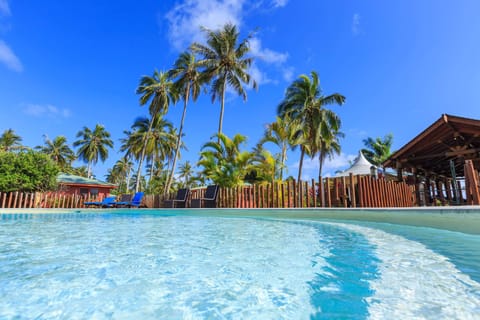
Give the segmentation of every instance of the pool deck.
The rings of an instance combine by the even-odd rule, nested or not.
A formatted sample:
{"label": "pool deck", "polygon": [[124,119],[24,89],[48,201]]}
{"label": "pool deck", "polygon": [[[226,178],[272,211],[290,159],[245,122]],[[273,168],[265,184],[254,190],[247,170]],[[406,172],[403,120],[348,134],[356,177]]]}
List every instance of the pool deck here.
{"label": "pool deck", "polygon": [[[307,208],[251,209],[224,209],[220,208],[212,209],[115,209],[25,209],[18,208],[12,209],[0,209],[0,215],[21,214],[48,214],[91,213],[137,212],[151,214],[155,213],[177,215],[196,215],[234,217],[265,218],[314,220],[324,220],[363,221],[427,227],[471,234],[480,234],[480,206],[466,206],[458,207],[453,206],[449,207],[429,207],[407,208]],[[8,218],[4,215],[3,219]]]}

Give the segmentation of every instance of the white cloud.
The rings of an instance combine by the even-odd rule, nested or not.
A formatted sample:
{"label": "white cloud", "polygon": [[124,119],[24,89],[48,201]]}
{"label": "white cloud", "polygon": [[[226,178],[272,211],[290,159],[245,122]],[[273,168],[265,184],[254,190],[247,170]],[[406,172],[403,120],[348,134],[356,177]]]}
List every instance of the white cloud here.
{"label": "white cloud", "polygon": [[[342,169],[347,169],[350,165],[350,161],[353,161],[356,157],[356,155],[353,155],[341,153],[341,154],[335,157],[331,160],[327,158],[323,164],[322,173],[323,175],[328,176],[332,175],[336,171]],[[318,157],[313,158],[313,159],[306,157],[303,162],[303,170],[305,171],[305,175],[311,175],[307,172],[313,172],[312,176],[318,175],[319,163]],[[289,167],[298,170],[299,166],[299,160]]]}
{"label": "white cloud", "polygon": [[203,33],[199,27],[205,27],[209,29],[217,29],[227,23],[233,23],[239,27],[242,23],[242,10],[245,0],[185,0],[184,2],[176,5],[171,11],[166,14],[166,18],[169,23],[169,39],[174,48],[181,51],[193,42],[203,40]]}
{"label": "white cloud", "polygon": [[0,62],[4,64],[10,69],[19,72],[23,71],[23,67],[19,59],[18,58],[10,48],[4,41],[0,40]]}
{"label": "white cloud", "polygon": [[288,1],[289,0],[273,0],[272,2],[274,7],[282,7],[286,5]]}
{"label": "white cloud", "polygon": [[282,69],[283,73],[283,79],[287,82],[291,82],[293,80],[294,76],[294,68],[292,67],[286,67]]}
{"label": "white cloud", "polygon": [[[213,30],[217,29],[227,23],[232,23],[236,25],[240,28],[242,24],[245,12],[258,12],[258,10],[249,10],[266,4],[262,1],[258,2],[249,0],[184,0],[177,3],[165,16],[168,23],[168,38],[172,46],[176,50],[183,51],[193,42],[204,42],[204,34],[199,27],[205,27]],[[273,64],[286,80],[290,81],[293,73],[292,69],[284,65],[288,58],[288,53],[277,52],[268,48],[264,48],[261,41],[258,37],[250,38],[250,53],[259,63],[253,64],[250,69],[253,78],[260,84],[276,82],[271,80],[267,75],[260,67],[262,63]],[[281,7],[286,5],[287,0],[272,0],[273,7]]]}
{"label": "white cloud", "polygon": [[11,14],[8,2],[7,0],[0,0],[0,14],[4,15],[5,16],[9,16]]}
{"label": "white cloud", "polygon": [[33,104],[29,104],[24,108],[23,112],[28,115],[36,117],[45,117],[56,118],[61,117],[66,118],[70,117],[71,113],[69,109],[64,109],[66,108],[61,109],[56,107],[52,105],[43,105]]}
{"label": "white cloud", "polygon": [[250,51],[253,56],[258,58],[268,63],[280,64],[285,63],[288,58],[288,53],[282,53],[276,52],[267,48],[262,48],[261,40],[257,38],[253,38],[249,40],[250,46]]}
{"label": "white cloud", "polygon": [[356,35],[360,34],[361,30],[360,29],[360,18],[361,18],[359,14],[357,13],[356,12],[353,16],[352,23],[352,31],[354,35]]}

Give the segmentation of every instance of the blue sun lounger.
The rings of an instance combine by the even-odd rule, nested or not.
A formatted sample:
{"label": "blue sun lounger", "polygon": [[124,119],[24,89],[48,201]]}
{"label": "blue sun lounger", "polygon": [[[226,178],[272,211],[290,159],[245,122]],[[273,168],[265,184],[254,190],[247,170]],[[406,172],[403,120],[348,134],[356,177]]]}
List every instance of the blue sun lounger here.
{"label": "blue sun lounger", "polygon": [[84,202],[84,205],[87,206],[92,206],[105,208],[112,207],[115,205],[115,201],[116,197],[114,196],[110,197],[107,197],[105,198],[101,201],[88,202]]}
{"label": "blue sun lounger", "polygon": [[136,207],[138,208],[141,204],[144,194],[144,192],[136,192],[131,201],[117,202],[113,204],[117,207]]}

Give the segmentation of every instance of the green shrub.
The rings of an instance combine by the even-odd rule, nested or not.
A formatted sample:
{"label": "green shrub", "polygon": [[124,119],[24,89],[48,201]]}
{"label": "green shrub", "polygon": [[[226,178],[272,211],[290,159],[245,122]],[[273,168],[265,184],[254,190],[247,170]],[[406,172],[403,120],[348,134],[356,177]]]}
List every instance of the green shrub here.
{"label": "green shrub", "polygon": [[0,192],[5,192],[20,191],[24,192],[45,191],[55,190],[57,186],[56,178],[58,174],[59,170],[58,166],[46,155],[41,153],[29,150],[29,151],[16,153],[12,152],[0,152]]}

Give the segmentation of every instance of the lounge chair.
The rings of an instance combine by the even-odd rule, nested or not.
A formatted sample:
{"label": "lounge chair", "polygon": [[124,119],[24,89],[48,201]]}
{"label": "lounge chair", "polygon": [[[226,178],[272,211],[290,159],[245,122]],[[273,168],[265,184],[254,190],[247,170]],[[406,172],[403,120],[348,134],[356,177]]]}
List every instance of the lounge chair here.
{"label": "lounge chair", "polygon": [[144,194],[144,192],[137,192],[130,201],[123,201],[117,202],[114,204],[118,207],[127,207],[131,208],[132,207],[136,207],[138,208],[141,204]]}
{"label": "lounge chair", "polygon": [[209,185],[206,190],[203,198],[197,199],[193,199],[191,200],[191,204],[192,208],[215,208],[216,206],[216,202],[218,194],[218,189],[219,189],[218,185]]}
{"label": "lounge chair", "polygon": [[89,207],[90,206],[101,207],[103,208],[112,207],[115,205],[115,201],[116,197],[114,196],[110,197],[107,197],[105,198],[101,201],[88,202],[84,202],[84,205]]}
{"label": "lounge chair", "polygon": [[165,200],[163,204],[164,208],[185,208],[186,204],[190,191],[188,188],[178,189],[175,199]]}

